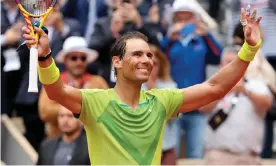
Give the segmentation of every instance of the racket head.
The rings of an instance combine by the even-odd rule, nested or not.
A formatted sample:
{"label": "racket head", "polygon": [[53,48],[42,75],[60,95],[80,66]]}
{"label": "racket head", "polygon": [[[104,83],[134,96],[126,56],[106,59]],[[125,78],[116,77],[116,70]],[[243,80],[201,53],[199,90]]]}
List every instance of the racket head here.
{"label": "racket head", "polygon": [[15,0],[16,3],[19,8],[23,13],[28,15],[29,16],[39,18],[37,17],[41,17],[50,12],[57,2],[57,0]]}

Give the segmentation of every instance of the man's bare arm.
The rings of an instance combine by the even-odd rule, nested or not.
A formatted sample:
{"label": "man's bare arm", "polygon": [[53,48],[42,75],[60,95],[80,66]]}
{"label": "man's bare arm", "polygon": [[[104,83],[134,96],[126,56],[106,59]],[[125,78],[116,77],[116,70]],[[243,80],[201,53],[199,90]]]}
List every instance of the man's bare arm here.
{"label": "man's bare arm", "polygon": [[[76,114],[80,114],[82,101],[82,98],[80,90],[66,85],[64,84],[63,83],[59,75],[58,79],[54,82],[50,84],[43,84],[44,87],[49,99],[53,100],[62,105],[71,111]],[[40,37],[38,43],[38,53],[39,57],[45,57],[51,50],[50,51],[49,40],[47,34],[41,29],[35,27],[35,31],[39,34]],[[33,36],[29,35],[30,31],[27,27],[23,27],[23,33],[24,31],[23,37],[25,40],[28,47],[29,47],[37,42]],[[40,69],[38,70],[45,69],[48,67],[52,64],[53,60],[52,58],[48,58],[47,60],[43,61],[39,61],[39,65]],[[49,70],[46,74],[46,75],[51,77],[54,73],[50,71]]]}
{"label": "man's bare arm", "polygon": [[[49,99],[53,100],[67,108],[69,110],[76,114],[80,114],[81,108],[82,98],[80,90],[76,88],[74,88],[64,84],[60,77],[55,83],[48,85],[43,85]],[[50,58],[44,62],[39,62],[40,67],[47,67],[52,63],[52,59]]]}
{"label": "man's bare arm", "polygon": [[181,112],[187,112],[204,106],[223,97],[225,95],[234,87],[243,76],[250,63],[254,58],[254,57],[261,46],[261,37],[260,22],[262,17],[256,17],[257,13],[256,8],[251,14],[250,7],[246,11],[242,7],[241,12],[241,16],[240,20],[243,25],[244,34],[245,38],[245,43],[241,49],[237,58],[232,62],[223,68],[217,73],[204,83],[197,85],[184,89],[184,98],[182,107]]}
{"label": "man's bare arm", "polygon": [[40,119],[45,122],[56,122],[60,107],[60,106],[61,105],[54,101],[49,99],[44,88],[42,88],[40,92],[39,98],[38,101],[38,110]]}
{"label": "man's bare arm", "polygon": [[181,108],[181,112],[187,112],[204,106],[208,104],[221,98],[229,92],[243,76],[250,62],[246,62],[238,58],[223,68],[217,73],[208,80],[205,82],[201,84],[195,85],[191,87],[183,89],[184,95],[184,99],[183,104]]}

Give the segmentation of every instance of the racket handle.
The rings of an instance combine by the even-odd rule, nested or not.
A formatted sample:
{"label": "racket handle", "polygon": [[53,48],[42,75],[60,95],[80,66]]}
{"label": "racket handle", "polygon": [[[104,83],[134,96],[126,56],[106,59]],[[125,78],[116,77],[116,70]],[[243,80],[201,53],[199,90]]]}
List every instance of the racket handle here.
{"label": "racket handle", "polygon": [[38,51],[36,47],[31,47],[30,50],[30,54],[29,75],[29,83],[28,92],[34,93],[38,93]]}

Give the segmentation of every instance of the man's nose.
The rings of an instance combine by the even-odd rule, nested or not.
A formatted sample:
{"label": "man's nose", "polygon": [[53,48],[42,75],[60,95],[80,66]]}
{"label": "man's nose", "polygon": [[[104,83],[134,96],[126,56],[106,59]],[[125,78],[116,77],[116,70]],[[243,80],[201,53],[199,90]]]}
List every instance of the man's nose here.
{"label": "man's nose", "polygon": [[144,63],[149,63],[151,60],[150,56],[149,58],[148,55],[144,54],[142,57],[143,64]]}
{"label": "man's nose", "polygon": [[82,64],[86,61],[84,61],[80,58],[79,57],[76,61],[77,64]]}

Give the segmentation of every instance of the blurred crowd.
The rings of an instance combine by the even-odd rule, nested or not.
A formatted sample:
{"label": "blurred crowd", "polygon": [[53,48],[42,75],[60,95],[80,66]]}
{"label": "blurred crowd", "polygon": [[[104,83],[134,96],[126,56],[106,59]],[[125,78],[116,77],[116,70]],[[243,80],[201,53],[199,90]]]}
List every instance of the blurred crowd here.
{"label": "blurred crowd", "polygon": [[[213,164],[260,164],[262,158],[273,158],[273,130],[276,117],[276,50],[275,46],[276,38],[276,1],[272,0],[59,0],[45,23],[46,31],[49,36],[52,54],[61,72],[61,78],[66,84],[78,88],[94,88],[105,89],[114,87],[116,79],[109,52],[112,45],[120,35],[130,31],[138,31],[146,35],[149,39],[149,43],[154,56],[154,69],[148,82],[143,84],[142,89],[163,88],[185,88],[204,82],[207,77],[207,65],[214,65],[220,68],[230,63],[237,55],[244,41],[243,27],[239,23],[240,8],[245,7],[249,4],[254,8],[258,8],[258,14],[264,18],[261,20],[263,45],[248,69],[243,79],[225,96],[220,100],[188,113],[182,114],[176,119],[169,120],[165,128],[163,147],[162,164],[175,165],[178,158],[204,158],[206,163]],[[50,99],[39,82],[39,94],[28,93],[29,61],[29,49],[23,44],[21,28],[25,25],[23,18],[13,0],[1,0],[1,113],[13,117],[22,117],[25,128],[25,136],[38,153],[39,157],[37,164],[53,165],[89,165],[89,159],[85,132],[81,124],[70,111]],[[181,150],[184,141],[184,156]]]}

